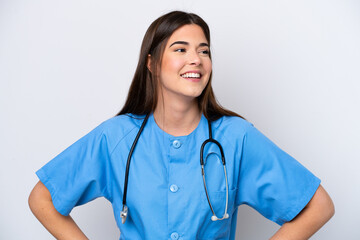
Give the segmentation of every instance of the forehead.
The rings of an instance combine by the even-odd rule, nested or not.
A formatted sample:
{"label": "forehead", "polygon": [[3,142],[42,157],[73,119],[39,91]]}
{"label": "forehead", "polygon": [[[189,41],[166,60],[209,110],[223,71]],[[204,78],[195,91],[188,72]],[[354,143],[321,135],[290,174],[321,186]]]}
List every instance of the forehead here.
{"label": "forehead", "polygon": [[191,42],[198,43],[208,43],[208,42],[202,29],[199,25],[193,24],[189,24],[181,27],[174,31],[172,35],[170,37],[167,43],[167,46],[171,44],[175,41],[185,41],[191,43]]}

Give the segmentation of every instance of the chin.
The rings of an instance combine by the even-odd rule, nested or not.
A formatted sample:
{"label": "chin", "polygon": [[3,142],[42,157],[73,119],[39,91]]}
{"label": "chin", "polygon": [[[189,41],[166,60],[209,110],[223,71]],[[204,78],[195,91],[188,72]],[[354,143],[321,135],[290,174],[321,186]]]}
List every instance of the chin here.
{"label": "chin", "polygon": [[194,98],[194,99],[199,97],[202,93],[202,91],[196,91],[198,92],[194,92],[186,94],[186,96],[191,97],[189,98]]}

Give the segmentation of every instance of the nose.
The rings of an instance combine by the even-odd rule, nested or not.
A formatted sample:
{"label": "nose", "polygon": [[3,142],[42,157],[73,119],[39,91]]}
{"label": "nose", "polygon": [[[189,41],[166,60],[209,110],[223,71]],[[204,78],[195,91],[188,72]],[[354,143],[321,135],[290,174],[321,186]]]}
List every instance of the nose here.
{"label": "nose", "polygon": [[189,59],[188,57],[189,63],[190,65],[194,65],[197,66],[201,64],[201,59],[199,55],[196,51],[193,51],[189,52],[189,57],[188,55]]}

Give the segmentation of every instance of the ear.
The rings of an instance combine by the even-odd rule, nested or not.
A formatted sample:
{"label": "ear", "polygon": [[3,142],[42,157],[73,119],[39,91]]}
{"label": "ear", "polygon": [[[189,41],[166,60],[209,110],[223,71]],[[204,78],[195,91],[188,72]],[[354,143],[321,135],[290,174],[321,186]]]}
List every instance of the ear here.
{"label": "ear", "polygon": [[152,55],[148,54],[147,61],[147,67],[150,72],[152,72],[151,65],[151,56]]}

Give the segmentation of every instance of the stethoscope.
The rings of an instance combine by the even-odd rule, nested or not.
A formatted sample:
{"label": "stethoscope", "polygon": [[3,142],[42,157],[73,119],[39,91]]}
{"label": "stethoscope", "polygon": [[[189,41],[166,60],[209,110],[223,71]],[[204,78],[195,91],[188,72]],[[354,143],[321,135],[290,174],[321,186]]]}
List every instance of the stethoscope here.
{"label": "stethoscope", "polygon": [[[212,138],[212,132],[211,123],[208,119],[209,139],[205,140],[202,144],[200,152],[200,160],[201,170],[204,186],[205,191],[208,203],[210,207],[212,214],[211,221],[223,220],[229,218],[229,214],[227,213],[228,205],[228,199],[229,193],[226,167],[225,158],[222,146],[219,142]],[[224,213],[222,217],[217,217],[210,201],[207,189],[206,183],[204,166],[203,153],[205,147],[207,143],[214,143],[220,148],[221,158],[224,170],[224,174],[226,186],[226,203]],[[127,189],[128,183],[128,179],[130,163],[133,152],[140,136],[149,118],[150,114],[147,114],[138,132],[129,152],[127,160],[125,175],[124,187],[123,200],[123,207],[120,215],[122,219],[122,224],[124,224],[126,220],[128,213],[128,208],[126,204]]]}

